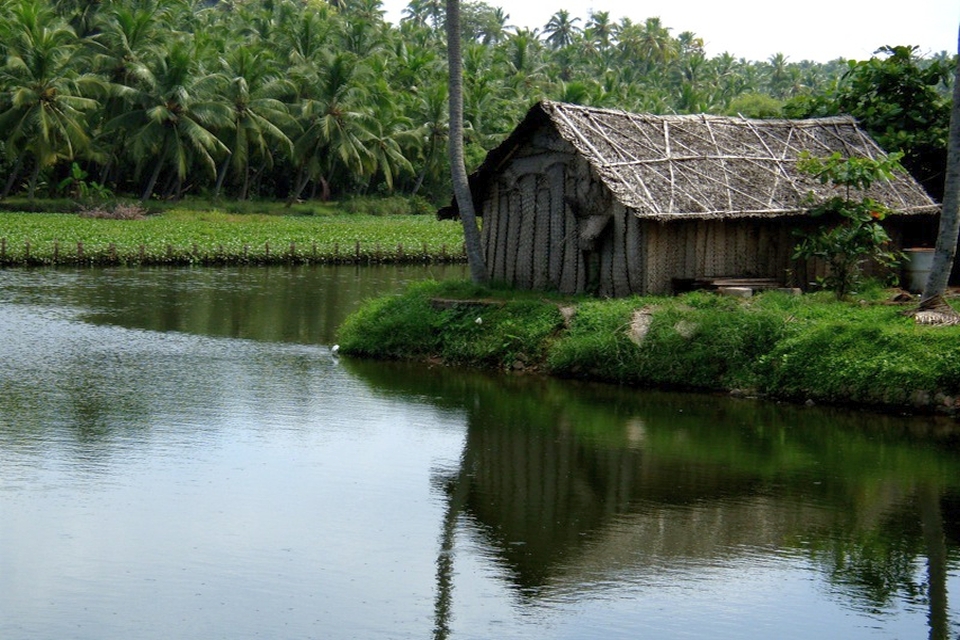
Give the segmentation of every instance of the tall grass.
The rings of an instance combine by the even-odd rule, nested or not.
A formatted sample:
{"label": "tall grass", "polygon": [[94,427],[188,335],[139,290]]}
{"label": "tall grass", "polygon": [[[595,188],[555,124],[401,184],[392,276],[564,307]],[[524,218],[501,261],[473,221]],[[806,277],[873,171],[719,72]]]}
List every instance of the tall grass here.
{"label": "tall grass", "polygon": [[[541,295],[500,292],[447,282],[419,285],[403,295],[374,301],[348,320],[341,330],[342,352],[373,357],[425,359],[499,369],[536,369],[555,375],[644,386],[715,390],[738,390],[780,398],[894,407],[920,407],[955,412],[960,411],[960,327],[920,327],[902,313],[904,307],[885,303],[882,289],[856,302],[837,301],[828,293],[798,296],[772,292],[743,300],[699,292],[673,298],[583,299],[546,299]],[[559,309],[564,307],[576,310],[567,320]]]}

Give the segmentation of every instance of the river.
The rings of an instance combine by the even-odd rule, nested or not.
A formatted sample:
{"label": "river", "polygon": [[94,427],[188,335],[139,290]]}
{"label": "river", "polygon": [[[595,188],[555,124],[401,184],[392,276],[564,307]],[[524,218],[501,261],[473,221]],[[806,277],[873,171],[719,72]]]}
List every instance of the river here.
{"label": "river", "polygon": [[411,280],[463,276],[458,267],[336,267],[189,269],[0,270],[0,639],[91,639],[581,639],[958,638],[960,629],[960,439],[952,421],[940,418],[891,416],[706,395],[668,393],[336,357],[331,349],[338,323],[365,298],[394,291]]}

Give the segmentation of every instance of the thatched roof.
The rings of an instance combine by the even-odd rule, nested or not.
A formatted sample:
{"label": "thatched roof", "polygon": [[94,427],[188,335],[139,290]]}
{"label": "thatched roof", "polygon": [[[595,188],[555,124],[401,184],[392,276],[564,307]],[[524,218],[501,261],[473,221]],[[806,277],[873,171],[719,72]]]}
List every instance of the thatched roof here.
{"label": "thatched roof", "polygon": [[[838,194],[837,190],[797,171],[795,164],[804,150],[819,158],[839,151],[843,156],[881,157],[885,153],[849,116],[803,120],[764,120],[706,115],[645,115],[545,101],[533,106],[521,124],[502,144],[490,153],[470,180],[476,198],[521,145],[540,127],[550,126],[587,161],[598,179],[628,208],[640,217],[660,220],[702,218],[759,217],[801,214],[807,209],[806,198],[811,192],[824,199]],[[903,214],[934,213],[939,208],[914,179],[903,173],[890,182],[874,184],[867,195]]]}

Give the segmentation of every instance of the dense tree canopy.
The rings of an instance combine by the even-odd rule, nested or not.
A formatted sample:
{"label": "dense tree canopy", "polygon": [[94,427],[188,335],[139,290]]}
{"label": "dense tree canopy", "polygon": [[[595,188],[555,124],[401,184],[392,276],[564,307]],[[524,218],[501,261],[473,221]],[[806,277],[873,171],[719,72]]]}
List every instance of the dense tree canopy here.
{"label": "dense tree canopy", "polygon": [[[57,187],[74,163],[117,194],[147,198],[175,198],[191,192],[234,198],[297,199],[397,192],[423,195],[438,202],[450,197],[450,173],[446,154],[447,132],[444,3],[438,0],[411,0],[399,25],[384,21],[380,0],[101,0],[0,0],[0,164],[4,193],[59,195]],[[471,168],[513,128],[533,102],[544,98],[657,113],[714,112],[766,117],[779,114],[784,101],[806,95],[810,113],[827,110],[826,103],[851,112],[873,76],[886,74],[886,60],[900,61],[901,48],[890,49],[876,62],[797,63],[775,52],[767,61],[748,61],[725,54],[709,58],[697,33],[675,33],[658,18],[612,21],[606,11],[579,17],[559,9],[540,30],[510,26],[508,13],[483,2],[463,2],[461,18],[466,166]],[[939,70],[948,60],[921,60],[907,47],[908,57],[938,94],[948,95]],[[933,132],[930,144],[942,144],[941,135]],[[864,80],[849,80],[855,70]]]}
{"label": "dense tree canopy", "polygon": [[904,152],[903,164],[938,200],[942,193],[951,102],[949,90],[954,64],[942,58],[928,60],[918,57],[916,47],[900,46],[883,46],[878,51],[878,55],[866,61],[850,61],[840,79],[824,91],[796,97],[786,105],[785,114],[792,117],[846,114],[855,116],[885,150]]}

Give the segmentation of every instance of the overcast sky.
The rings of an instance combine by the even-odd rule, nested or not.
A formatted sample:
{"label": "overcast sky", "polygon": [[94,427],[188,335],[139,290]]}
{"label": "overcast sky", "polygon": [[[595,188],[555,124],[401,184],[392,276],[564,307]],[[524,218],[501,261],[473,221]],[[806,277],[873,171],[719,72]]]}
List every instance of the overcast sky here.
{"label": "overcast sky", "polygon": [[[890,0],[813,0],[773,2],[769,0],[644,0],[640,2],[621,0],[568,0],[545,2],[526,0],[507,2],[500,0],[486,0],[491,6],[502,6],[510,16],[509,25],[541,28],[558,9],[566,9],[573,16],[582,19],[576,24],[582,28],[591,11],[608,11],[615,21],[625,16],[640,24],[648,17],[658,17],[674,36],[687,30],[704,39],[708,56],[712,57],[725,51],[750,60],[766,60],[779,51],[795,62],[807,59],[824,62],[841,57],[849,59],[867,59],[879,47],[885,45],[918,45],[922,53],[957,52],[960,0],[916,0],[894,2]],[[385,17],[396,24],[409,0],[384,0]]]}

